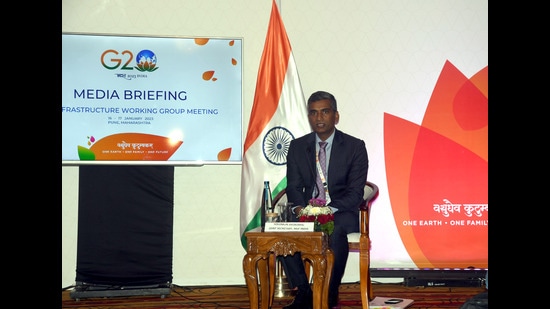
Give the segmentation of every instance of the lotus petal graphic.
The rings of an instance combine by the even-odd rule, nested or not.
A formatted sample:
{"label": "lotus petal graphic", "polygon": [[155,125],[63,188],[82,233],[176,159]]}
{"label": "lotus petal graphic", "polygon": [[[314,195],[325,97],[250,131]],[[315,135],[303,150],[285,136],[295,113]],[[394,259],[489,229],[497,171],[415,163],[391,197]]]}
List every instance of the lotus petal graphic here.
{"label": "lotus petal graphic", "polygon": [[392,209],[398,230],[405,247],[413,261],[419,268],[476,267],[488,267],[488,66],[469,79],[447,61],[436,84],[421,126],[389,114],[384,114],[384,146],[388,187]]}

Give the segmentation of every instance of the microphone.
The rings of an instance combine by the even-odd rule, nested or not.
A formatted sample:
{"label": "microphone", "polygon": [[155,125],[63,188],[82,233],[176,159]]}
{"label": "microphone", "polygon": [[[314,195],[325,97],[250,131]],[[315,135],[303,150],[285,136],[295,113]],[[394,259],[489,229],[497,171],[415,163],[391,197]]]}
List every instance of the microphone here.
{"label": "microphone", "polygon": [[309,165],[309,160],[311,157],[311,151],[312,151],[310,146],[309,145],[306,149],[308,162],[307,164],[313,178],[315,185],[314,191],[316,188],[316,193],[315,198],[317,198],[319,196],[320,192],[320,188],[318,187],[316,179],[317,175],[313,169],[312,168],[310,163]]}

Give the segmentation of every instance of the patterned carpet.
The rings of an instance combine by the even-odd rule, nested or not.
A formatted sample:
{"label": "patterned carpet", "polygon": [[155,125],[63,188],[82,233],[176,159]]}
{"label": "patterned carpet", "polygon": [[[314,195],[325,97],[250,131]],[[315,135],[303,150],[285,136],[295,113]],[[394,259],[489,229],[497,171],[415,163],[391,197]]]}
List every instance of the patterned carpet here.
{"label": "patterned carpet", "polygon": [[[151,309],[188,308],[205,308],[209,309],[216,308],[233,309],[250,308],[246,286],[217,286],[183,287],[174,285],[170,291],[170,295],[146,295],[86,298],[76,299],[71,298],[70,289],[62,291],[62,308],[97,309],[134,309],[138,308]],[[410,309],[441,309],[458,308],[469,298],[475,295],[486,291],[485,287],[407,287],[402,284],[373,284],[374,296],[411,299],[415,300]],[[341,309],[360,309],[359,283],[344,283],[340,289],[340,301]],[[290,297],[274,298],[273,309],[283,307],[291,301]]]}

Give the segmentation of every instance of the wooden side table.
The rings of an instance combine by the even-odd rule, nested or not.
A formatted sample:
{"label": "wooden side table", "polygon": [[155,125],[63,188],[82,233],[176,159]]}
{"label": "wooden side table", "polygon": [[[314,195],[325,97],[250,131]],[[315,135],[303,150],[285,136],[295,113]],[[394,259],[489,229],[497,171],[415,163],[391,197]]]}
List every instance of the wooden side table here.
{"label": "wooden side table", "polygon": [[334,259],[333,253],[329,246],[329,236],[321,232],[247,232],[247,252],[243,259],[243,271],[247,285],[251,309],[258,309],[259,301],[259,289],[261,293],[261,309],[271,308],[273,302],[274,290],[276,257],[292,255],[296,252],[301,252],[302,259],[310,263],[313,269],[313,309],[328,309],[328,290]]}

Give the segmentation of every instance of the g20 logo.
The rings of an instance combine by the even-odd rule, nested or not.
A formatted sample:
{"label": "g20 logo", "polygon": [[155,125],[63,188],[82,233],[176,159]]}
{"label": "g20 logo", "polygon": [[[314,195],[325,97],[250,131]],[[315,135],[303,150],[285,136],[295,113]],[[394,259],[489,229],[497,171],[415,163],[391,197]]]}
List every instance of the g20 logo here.
{"label": "g20 logo", "polygon": [[135,59],[135,66],[131,67],[134,56],[132,52],[128,50],[125,50],[120,53],[117,50],[110,49],[103,52],[101,56],[101,63],[106,69],[113,70],[120,68],[122,70],[131,70],[135,69],[141,72],[152,72],[158,69],[156,65],[157,60],[156,55],[152,51],[148,50],[143,50],[138,53]]}

